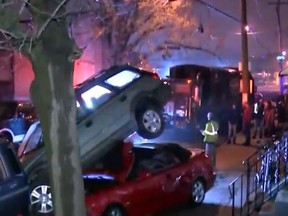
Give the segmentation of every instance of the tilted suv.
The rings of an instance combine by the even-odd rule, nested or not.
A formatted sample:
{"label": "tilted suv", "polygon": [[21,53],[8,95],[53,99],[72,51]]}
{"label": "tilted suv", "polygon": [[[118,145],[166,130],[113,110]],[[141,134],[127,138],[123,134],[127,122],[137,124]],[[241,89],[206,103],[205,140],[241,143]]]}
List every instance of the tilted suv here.
{"label": "tilted suv", "polygon": [[10,142],[17,143],[21,142],[31,124],[32,124],[37,117],[33,106],[30,102],[24,101],[3,101],[1,102],[0,103],[0,137],[8,139]]}
{"label": "tilted suv", "polygon": [[165,125],[162,111],[164,106],[171,96],[171,91],[170,86],[161,81],[156,73],[152,73],[128,66],[121,66],[108,69],[78,85],[75,90],[77,103],[77,114],[78,130],[81,148],[80,150],[86,162],[90,158],[96,158],[106,150],[109,150],[109,146],[113,140],[122,140],[135,131],[144,138],[148,139],[157,137],[163,132]]}
{"label": "tilted suv", "polygon": [[[77,126],[79,137],[80,150],[82,167],[84,169],[104,155],[122,140],[128,137],[132,132],[137,131],[143,138],[154,138],[160,135],[164,129],[164,121],[162,111],[165,104],[169,99],[171,95],[171,91],[170,87],[162,82],[159,78],[157,74],[144,71],[128,66],[121,66],[108,69],[78,85],[75,89],[77,108]],[[26,155],[22,152],[20,156],[32,186],[32,191],[41,188],[41,185],[47,186],[48,182],[47,163],[45,154],[45,150],[41,146],[42,141],[39,123],[34,123],[28,131],[19,149],[21,151],[22,146],[32,141],[40,144],[37,148]]]}

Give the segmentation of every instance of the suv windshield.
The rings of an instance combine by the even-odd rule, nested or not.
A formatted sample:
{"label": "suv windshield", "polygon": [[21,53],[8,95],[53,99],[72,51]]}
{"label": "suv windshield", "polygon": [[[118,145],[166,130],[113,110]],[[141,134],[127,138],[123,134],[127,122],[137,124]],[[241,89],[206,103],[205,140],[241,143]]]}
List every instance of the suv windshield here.
{"label": "suv windshield", "polygon": [[111,176],[103,174],[84,174],[83,177],[84,184],[85,190],[86,195],[93,194],[102,190],[104,190],[113,186],[117,184],[117,181]]}

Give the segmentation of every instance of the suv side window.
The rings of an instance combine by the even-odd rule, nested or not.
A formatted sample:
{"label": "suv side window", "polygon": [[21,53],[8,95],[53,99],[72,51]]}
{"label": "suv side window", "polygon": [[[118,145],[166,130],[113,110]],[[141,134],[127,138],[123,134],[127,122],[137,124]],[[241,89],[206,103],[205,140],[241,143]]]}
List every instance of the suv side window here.
{"label": "suv side window", "polygon": [[105,84],[106,83],[115,87],[119,88],[123,88],[132,82],[140,77],[140,74],[127,70],[125,70],[111,77],[106,80],[105,79]]}
{"label": "suv side window", "polygon": [[91,109],[96,109],[106,102],[107,101],[113,96],[113,92],[112,92],[108,89],[102,86],[98,85],[95,86],[89,89],[85,92],[81,94],[81,96],[85,104],[86,108]]}

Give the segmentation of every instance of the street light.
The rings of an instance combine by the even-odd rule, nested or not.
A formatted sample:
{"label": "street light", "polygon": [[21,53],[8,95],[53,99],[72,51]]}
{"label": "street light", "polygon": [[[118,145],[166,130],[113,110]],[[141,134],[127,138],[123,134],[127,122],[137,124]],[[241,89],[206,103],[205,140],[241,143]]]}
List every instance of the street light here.
{"label": "street light", "polygon": [[246,24],[245,29],[248,33],[250,30],[249,26],[247,25]]}

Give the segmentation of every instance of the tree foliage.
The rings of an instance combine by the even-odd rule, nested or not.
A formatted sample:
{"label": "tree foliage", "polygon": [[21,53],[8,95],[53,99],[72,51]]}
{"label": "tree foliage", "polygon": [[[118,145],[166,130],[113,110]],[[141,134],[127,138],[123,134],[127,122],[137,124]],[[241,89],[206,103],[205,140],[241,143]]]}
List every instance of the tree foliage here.
{"label": "tree foliage", "polygon": [[[171,1],[166,0],[103,0],[101,1],[86,2],[92,10],[88,10],[91,16],[95,17],[94,34],[94,38],[101,38],[106,44],[109,51],[111,64],[124,63],[129,62],[135,53],[140,55],[140,59],[145,59],[150,55],[160,51],[167,52],[170,47],[169,43],[177,43],[178,46],[189,45],[184,43],[181,45],[181,41],[183,42],[184,38],[189,38],[196,27],[195,21],[190,14],[193,6],[192,1],[178,0]],[[75,34],[79,34],[76,29]]]}

